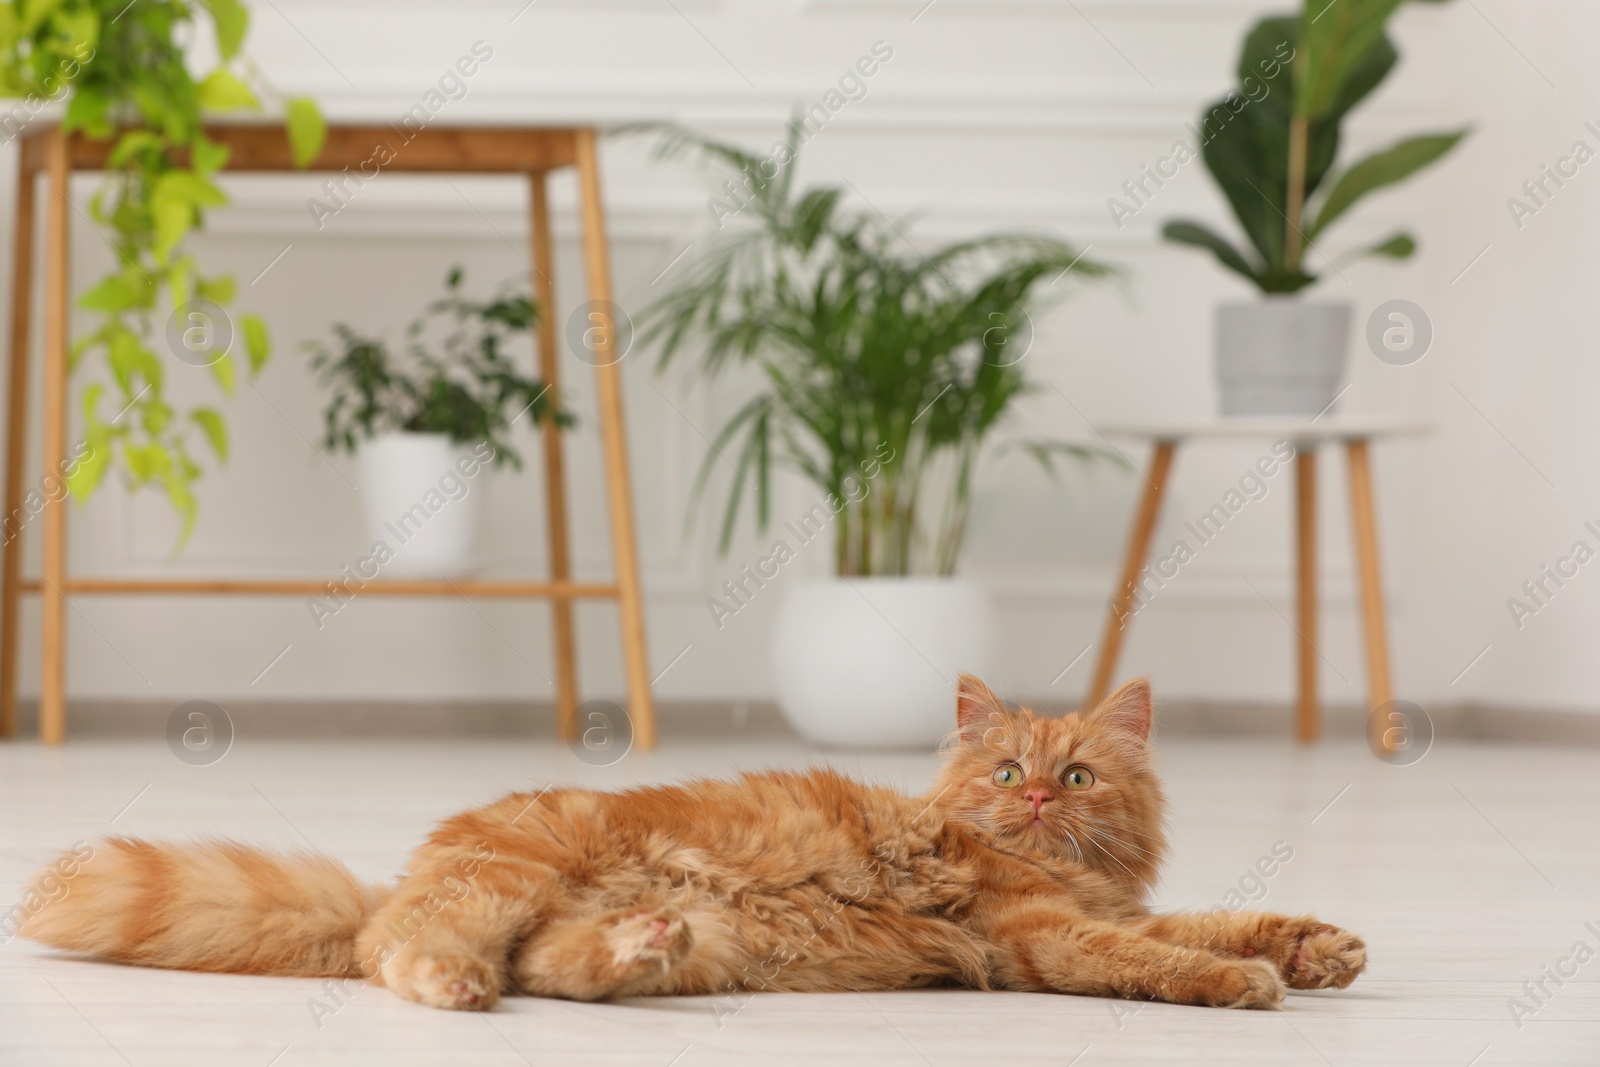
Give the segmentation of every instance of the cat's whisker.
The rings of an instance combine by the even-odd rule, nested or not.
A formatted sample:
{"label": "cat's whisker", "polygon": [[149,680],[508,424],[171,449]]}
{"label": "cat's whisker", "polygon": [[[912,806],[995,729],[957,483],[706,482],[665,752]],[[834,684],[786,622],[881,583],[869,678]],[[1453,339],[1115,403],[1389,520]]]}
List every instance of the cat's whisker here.
{"label": "cat's whisker", "polygon": [[1074,848],[1077,858],[1077,862],[1086,866],[1088,861],[1081,845],[1070,828],[1063,827],[1064,831],[1067,838]]}
{"label": "cat's whisker", "polygon": [[1104,840],[1117,848],[1125,849],[1142,854],[1152,861],[1159,861],[1160,856],[1156,853],[1135,844],[1123,840],[1103,829],[1089,831],[1095,838]]}
{"label": "cat's whisker", "polygon": [[1153,859],[1159,858],[1157,854],[1136,844],[1121,839],[1103,827],[1093,828],[1086,826],[1086,830],[1095,836],[1102,837],[1118,847],[1125,848],[1142,853]]}
{"label": "cat's whisker", "polygon": [[1091,832],[1089,832],[1091,843],[1095,843],[1099,852],[1123,868],[1134,882],[1138,882],[1138,876],[1111,850],[1096,842]]}

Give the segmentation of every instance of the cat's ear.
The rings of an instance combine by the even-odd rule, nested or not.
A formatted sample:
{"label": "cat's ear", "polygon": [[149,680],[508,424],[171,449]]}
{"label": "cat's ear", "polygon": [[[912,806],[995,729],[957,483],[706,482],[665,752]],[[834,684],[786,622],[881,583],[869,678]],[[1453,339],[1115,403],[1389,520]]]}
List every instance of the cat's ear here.
{"label": "cat's ear", "polygon": [[1098,728],[1130,734],[1142,744],[1148,740],[1152,726],[1153,710],[1152,690],[1147,679],[1140,678],[1125,683],[1099,704],[1088,717]]}
{"label": "cat's ear", "polygon": [[980,742],[989,728],[995,724],[990,715],[1006,710],[1003,701],[982,681],[974,675],[963,673],[959,676],[957,688],[956,711],[957,726],[963,742],[968,744]]}

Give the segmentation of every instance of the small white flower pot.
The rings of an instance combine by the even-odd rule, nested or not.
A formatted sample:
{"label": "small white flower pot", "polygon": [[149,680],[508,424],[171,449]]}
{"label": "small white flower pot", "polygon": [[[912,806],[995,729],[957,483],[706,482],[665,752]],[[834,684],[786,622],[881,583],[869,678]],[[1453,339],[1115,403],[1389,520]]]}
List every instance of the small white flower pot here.
{"label": "small white flower pot", "polygon": [[388,433],[364,442],[359,451],[361,490],[369,537],[388,546],[390,558],[380,566],[381,578],[449,578],[470,575],[480,568],[478,537],[483,500],[487,490],[486,449],[477,452],[456,444],[446,434]]}
{"label": "small white flower pot", "polygon": [[1349,303],[1305,300],[1291,296],[1269,296],[1255,301],[1223,303],[1216,310],[1216,371],[1220,389],[1221,413],[1225,416],[1316,416],[1334,402],[1346,370],[1351,312]]}
{"label": "small white flower pot", "polygon": [[773,635],[772,662],[779,705],[786,719],[804,738],[824,746],[929,749],[954,727],[954,687],[958,672],[986,673],[990,668],[993,642],[993,610],[987,593],[973,582],[950,578],[852,578],[810,582],[785,589]]}

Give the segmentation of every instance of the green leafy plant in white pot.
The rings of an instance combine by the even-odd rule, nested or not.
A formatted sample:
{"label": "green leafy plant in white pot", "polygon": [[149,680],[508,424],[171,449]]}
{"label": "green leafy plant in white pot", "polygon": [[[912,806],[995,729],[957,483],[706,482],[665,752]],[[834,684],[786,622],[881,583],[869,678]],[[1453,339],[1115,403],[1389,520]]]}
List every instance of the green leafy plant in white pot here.
{"label": "green leafy plant in white pot", "polygon": [[[738,586],[747,597],[776,580],[782,587],[771,662],[780,708],[800,734],[823,745],[928,746],[949,729],[948,703],[957,670],[988,670],[994,642],[992,607],[982,586],[955,576],[969,517],[979,460],[1029,387],[1022,365],[1042,289],[1108,273],[1064,242],[1034,235],[993,235],[919,252],[876,212],[846,210],[839,186],[795,187],[799,127],[791,123],[788,140],[764,158],[676,127],[655,127],[661,156],[693,155],[731,173],[747,195],[742,209],[709,250],[687,265],[675,287],[641,315],[641,339],[660,343],[663,367],[696,349],[699,373],[712,378],[736,367],[754,370],[761,387],[718,431],[695,485],[697,497],[726,456],[733,464],[719,542],[725,552],[741,511],[752,508],[759,530],[773,526],[772,487],[776,470],[796,472],[809,482],[815,497],[772,531],[778,538]],[[835,578],[808,582],[779,575],[788,561],[818,539],[830,556]],[[1062,442],[1015,441],[1048,466],[1058,456],[1096,457],[1098,451]],[[716,602],[727,612],[742,600],[735,590]]]}
{"label": "green leafy plant in white pot", "polygon": [[446,278],[446,294],[407,328],[407,347],[397,356],[384,341],[336,324],[337,345],[309,342],[313,367],[331,393],[324,415],[326,447],[356,453],[371,550],[358,567],[363,578],[447,578],[467,575],[479,568],[478,534],[485,491],[479,478],[485,469],[507,465],[520,470],[522,460],[511,440],[512,429],[525,417],[530,425],[548,418],[565,427],[573,418],[558,409],[545,384],[520,372],[506,348],[536,324],[539,310],[527,296],[508,290],[479,302],[462,294],[463,271],[455,267]]}
{"label": "green leafy plant in white pot", "polygon": [[[1465,129],[1409,137],[1353,163],[1336,168],[1343,118],[1385,79],[1399,59],[1384,26],[1404,0],[1308,0],[1298,15],[1262,19],[1245,38],[1239,64],[1240,87],[1206,109],[1201,121],[1204,160],[1249,240],[1239,248],[1201,223],[1172,221],[1162,230],[1167,239],[1209,250],[1224,267],[1250,281],[1262,293],[1262,300],[1221,304],[1216,318],[1217,367],[1223,415],[1316,415],[1333,404],[1345,372],[1351,308],[1346,301],[1309,301],[1297,295],[1318,280],[1304,260],[1330,226],[1366,195],[1400,182],[1448,153],[1469,131]],[[1415,239],[1401,231],[1346,255],[1406,260],[1416,249]]]}

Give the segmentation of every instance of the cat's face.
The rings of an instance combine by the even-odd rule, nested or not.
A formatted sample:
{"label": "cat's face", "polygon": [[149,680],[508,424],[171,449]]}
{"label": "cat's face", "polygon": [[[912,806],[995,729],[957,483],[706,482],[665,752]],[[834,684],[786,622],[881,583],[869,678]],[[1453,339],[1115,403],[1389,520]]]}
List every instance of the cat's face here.
{"label": "cat's face", "polygon": [[1009,851],[1060,857],[1085,864],[1118,881],[1140,897],[1153,884],[1165,845],[1162,829],[1164,796],[1149,761],[1148,743],[1152,712],[1150,687],[1142,680],[1128,683],[1092,711],[1055,718],[1041,717],[1026,709],[1011,710],[977,678],[963,674],[958,687],[957,726],[937,788],[942,789],[938,803],[953,818],[983,830]]}

